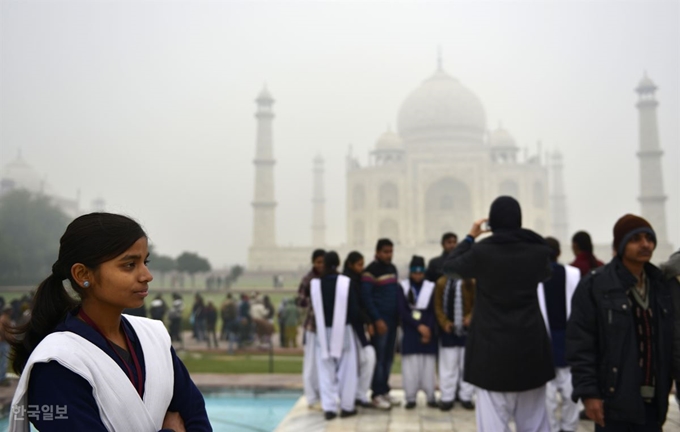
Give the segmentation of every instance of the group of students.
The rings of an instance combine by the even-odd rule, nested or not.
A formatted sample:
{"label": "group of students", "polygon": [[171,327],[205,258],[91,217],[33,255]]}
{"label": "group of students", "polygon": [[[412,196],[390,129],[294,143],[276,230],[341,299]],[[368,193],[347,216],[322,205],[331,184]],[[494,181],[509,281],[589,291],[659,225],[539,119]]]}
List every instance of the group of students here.
{"label": "group of students", "polygon": [[[341,272],[339,254],[316,249],[312,256],[313,269],[302,279],[299,291],[298,304],[307,308],[304,339],[305,349],[303,379],[308,405],[313,406],[319,401],[327,419],[351,416],[356,414],[356,406],[388,409],[402,402],[389,397],[389,376],[393,361],[397,335],[397,326],[401,326],[402,371],[406,409],[415,409],[418,390],[425,391],[428,407],[451,410],[457,397],[465,409],[474,409],[472,386],[462,380],[465,340],[474,302],[474,281],[449,278],[441,273],[442,257],[434,258],[426,269],[424,257],[414,256],[410,262],[408,279],[398,280],[396,267],[392,264],[393,244],[389,239],[381,239],[377,242],[375,260],[364,268],[364,257],[356,250],[348,254]],[[442,241],[447,253],[456,245],[456,234],[446,233]],[[435,384],[438,363],[442,401],[435,400]]]}
{"label": "group of students", "polygon": [[[389,239],[378,240],[374,260],[364,269],[361,255],[354,251],[347,257],[342,275],[339,270],[340,260],[336,252],[314,251],[314,267],[302,281],[299,292],[299,305],[308,306],[303,377],[306,399],[310,407],[320,400],[326,419],[356,415],[356,405],[386,409],[401,403],[390,396],[389,376],[394,357],[398,329],[401,325],[402,376],[407,410],[415,407],[418,390],[424,391],[429,407],[451,410],[456,399],[467,409],[475,409],[478,432],[510,431],[513,421],[517,430],[565,432],[578,430],[580,401],[586,409],[581,414],[595,422],[595,431],[661,431],[666,415],[672,376],[680,380],[680,320],[673,310],[680,308],[680,252],[663,273],[649,263],[657,241],[652,226],[640,216],[624,215],[614,226],[613,258],[606,266],[594,256],[589,234],[580,231],[571,239],[575,260],[569,266],[557,263],[561,252],[559,241],[523,228],[520,204],[512,197],[500,197],[493,201],[488,217],[475,221],[468,235],[459,243],[451,232],[442,237],[443,254],[431,261],[426,270],[424,258],[415,255],[410,261],[408,278],[400,281],[392,261],[393,245]],[[435,377],[438,364],[441,401],[435,400]],[[477,243],[476,238],[485,233],[492,234]],[[555,415],[561,399],[561,415]]]}

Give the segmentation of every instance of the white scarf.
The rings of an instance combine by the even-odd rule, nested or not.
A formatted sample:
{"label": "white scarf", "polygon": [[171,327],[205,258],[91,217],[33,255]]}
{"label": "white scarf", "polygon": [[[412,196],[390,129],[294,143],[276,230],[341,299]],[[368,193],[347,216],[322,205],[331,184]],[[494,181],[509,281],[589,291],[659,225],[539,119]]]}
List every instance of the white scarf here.
{"label": "white scarf", "polygon": [[344,341],[344,333],[346,325],[347,311],[350,283],[350,278],[343,275],[338,275],[336,283],[336,289],[334,303],[334,311],[330,341],[330,353],[328,347],[328,342],[322,329],[326,328],[323,304],[323,296],[321,288],[321,281],[317,278],[312,280],[310,289],[312,304],[316,321],[317,333],[317,338],[321,348],[322,357],[325,361],[330,357],[338,359],[341,357]]}
{"label": "white scarf", "polygon": [[[427,280],[425,280],[418,295],[414,295],[414,297],[417,297],[416,302],[414,309],[423,310],[427,309],[428,306],[435,287],[435,283]],[[401,282],[405,297],[408,299],[408,295],[411,289],[410,279],[406,279]]]}
{"label": "white scarf", "polygon": [[[28,403],[27,392],[31,369],[37,363],[56,361],[66,368],[84,378],[92,387],[102,421],[108,431],[156,432],[162,428],[164,418],[173,395],[174,381],[174,373],[169,334],[161,321],[125,315],[138,337],[143,351],[145,363],[145,372],[144,395],[143,400],[126,374],[112,358],[97,346],[81,336],[69,331],[52,333],[43,339],[30,356],[18,383],[11,407],[18,405],[26,407]],[[24,418],[16,418],[14,410],[10,410],[9,432],[29,432],[29,421],[24,410]]]}
{"label": "white scarf", "polygon": [[463,333],[463,310],[462,287],[462,280],[458,279],[455,286],[454,309],[454,330],[457,336],[461,336]]}
{"label": "white scarf", "polygon": [[[579,269],[569,265],[564,265],[565,271],[565,283],[566,317],[568,321],[571,311],[571,300],[581,277]],[[550,328],[546,302],[545,297],[545,291],[543,283],[539,283],[538,288],[538,294],[539,306],[545,322],[546,328],[548,329],[548,333],[550,336]]]}

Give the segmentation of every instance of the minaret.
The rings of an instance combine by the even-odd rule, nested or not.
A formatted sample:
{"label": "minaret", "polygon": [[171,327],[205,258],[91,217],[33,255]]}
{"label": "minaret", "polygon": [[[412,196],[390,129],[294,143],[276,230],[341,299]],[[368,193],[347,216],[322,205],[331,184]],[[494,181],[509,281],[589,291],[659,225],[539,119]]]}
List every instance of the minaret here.
{"label": "minaret", "polygon": [[274,167],[272,125],[274,115],[272,109],[274,100],[265,86],[256,99],[257,111],[255,115],[257,122],[256,154],[254,159],[255,171],[255,184],[253,206],[253,227],[252,248],[272,248],[276,246],[275,218],[276,204],[274,194]]}
{"label": "minaret", "polygon": [[[666,248],[671,249],[668,243],[665,204],[667,198],[663,190],[662,159],[663,151],[661,150],[659,142],[656,110],[658,103],[655,97],[656,86],[649,78],[645,75],[635,90],[639,94],[639,99],[636,105],[639,111],[639,150],[637,154],[640,162],[640,194],[639,198],[642,216],[649,221],[655,231],[657,238],[657,252],[665,253]],[[662,257],[654,256],[661,260],[666,260],[667,255]]]}
{"label": "minaret", "polygon": [[549,166],[551,178],[550,177],[551,188],[550,193],[551,231],[553,236],[561,243],[564,250],[568,250],[571,243],[569,235],[566,196],[564,190],[563,167],[563,160],[562,155],[557,149],[551,156],[549,160],[550,166]]}
{"label": "minaret", "polygon": [[106,207],[106,205],[105,201],[102,197],[98,197],[92,201],[92,211],[95,212],[104,212]]}
{"label": "minaret", "polygon": [[316,248],[325,246],[325,208],[324,185],[324,160],[319,154],[314,158],[313,165],[313,196],[312,200],[313,206],[312,235],[312,246]]}

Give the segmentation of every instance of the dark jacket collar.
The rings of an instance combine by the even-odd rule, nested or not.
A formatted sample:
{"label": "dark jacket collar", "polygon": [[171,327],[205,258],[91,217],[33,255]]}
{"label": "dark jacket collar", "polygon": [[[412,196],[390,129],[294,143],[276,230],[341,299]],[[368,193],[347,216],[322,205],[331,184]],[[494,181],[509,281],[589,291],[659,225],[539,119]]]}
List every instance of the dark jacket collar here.
{"label": "dark jacket collar", "polygon": [[[633,275],[623,263],[620,257],[616,256],[611,260],[618,278],[621,282],[625,290],[637,283],[637,277]],[[644,271],[648,279],[652,282],[662,281],[663,276],[661,270],[649,262],[644,265]]]}
{"label": "dark jacket collar", "polygon": [[544,238],[530,230],[522,228],[516,229],[499,229],[493,230],[492,235],[480,241],[480,243],[491,244],[502,244],[525,243],[546,245]]}

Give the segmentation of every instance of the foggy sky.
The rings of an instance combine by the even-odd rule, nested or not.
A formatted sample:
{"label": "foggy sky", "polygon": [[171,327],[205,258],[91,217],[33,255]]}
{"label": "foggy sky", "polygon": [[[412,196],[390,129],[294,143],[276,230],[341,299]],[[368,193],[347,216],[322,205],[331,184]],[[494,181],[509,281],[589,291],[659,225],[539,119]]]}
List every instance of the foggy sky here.
{"label": "foggy sky", "polygon": [[326,159],[327,239],[331,245],[345,242],[345,156],[350,143],[363,162],[389,123],[395,130],[397,111],[407,95],[436,70],[437,46],[442,46],[445,70],[478,95],[486,111],[488,128],[494,130],[500,121],[521,146],[534,152],[539,139],[545,149],[563,152],[570,232],[586,228],[597,243],[610,243],[613,223],[626,212],[639,213],[638,131],[635,89],[645,70],[658,86],[660,143],[665,153],[663,169],[669,237],[676,247],[680,244],[680,11],[679,2],[398,2],[132,2],[0,1],[0,167],[16,158],[17,149],[60,195],[74,197],[81,190],[81,207],[90,210],[92,199],[104,197],[108,210],[131,215],[143,224],[160,253],[174,255],[188,249],[207,256],[215,267],[245,261],[251,240],[255,142],[255,98],[265,83],[275,99],[274,140],[278,244],[308,245],[311,241],[312,158],[318,153]]}

